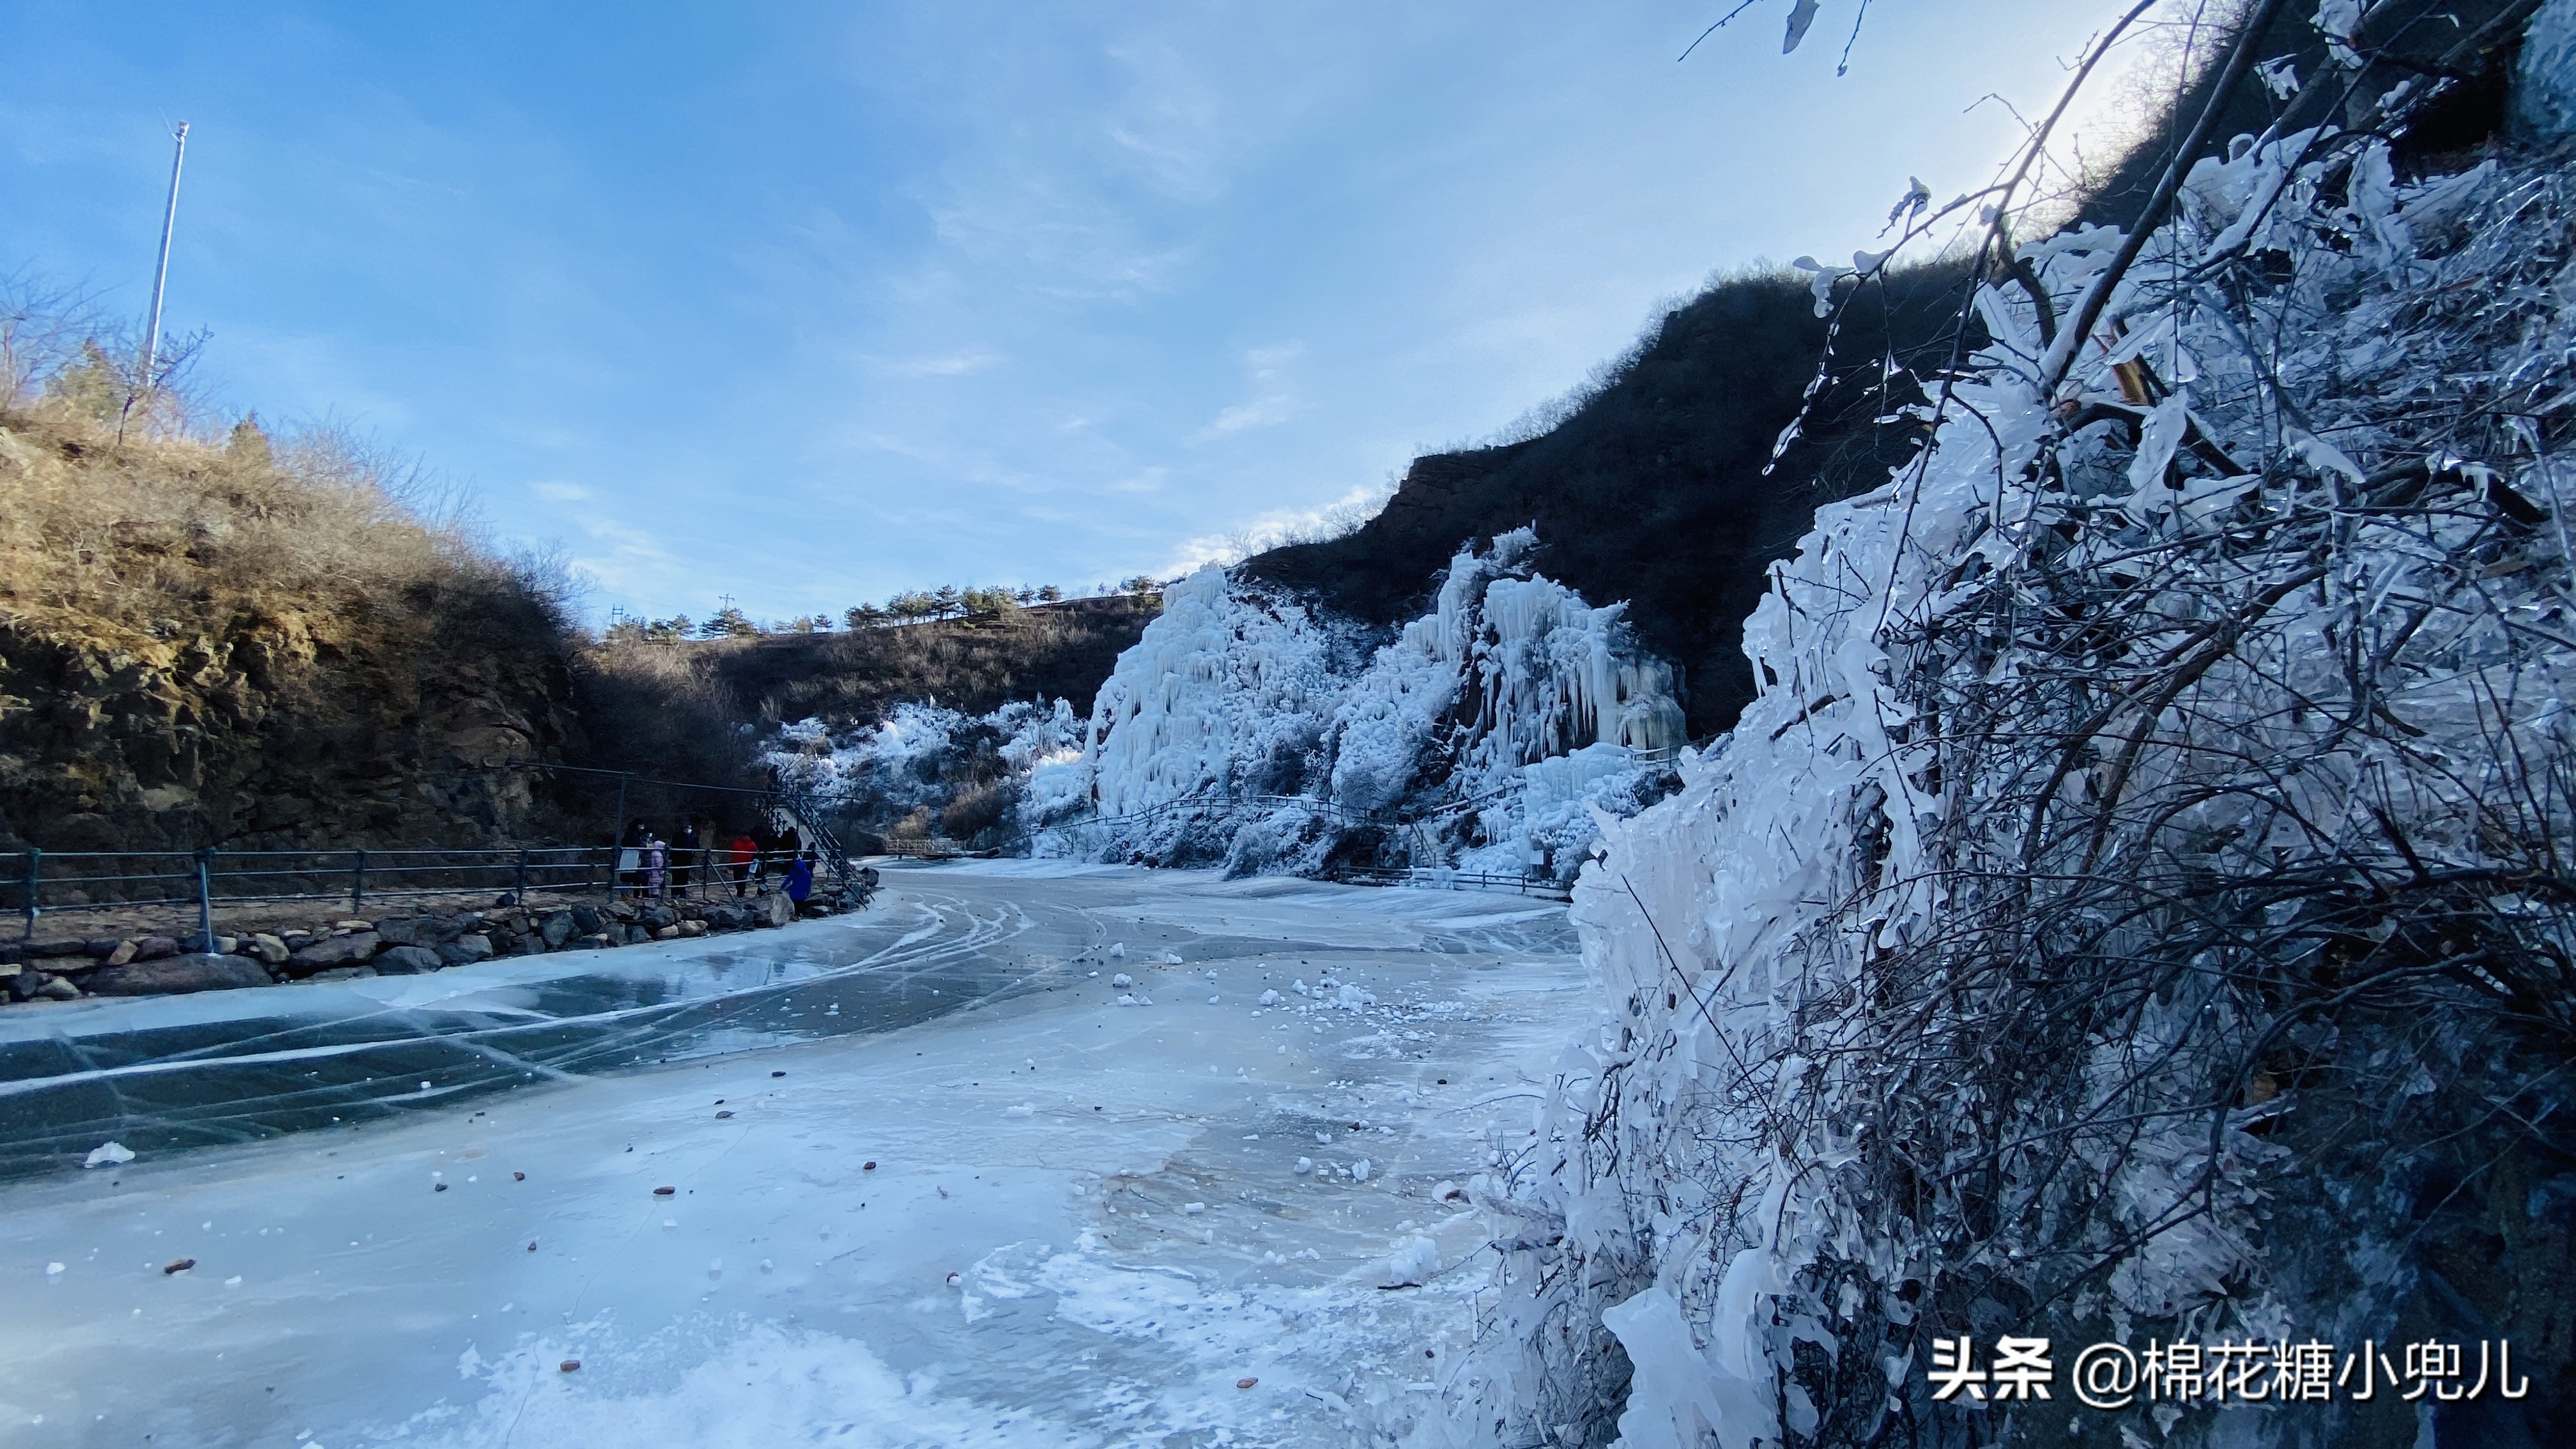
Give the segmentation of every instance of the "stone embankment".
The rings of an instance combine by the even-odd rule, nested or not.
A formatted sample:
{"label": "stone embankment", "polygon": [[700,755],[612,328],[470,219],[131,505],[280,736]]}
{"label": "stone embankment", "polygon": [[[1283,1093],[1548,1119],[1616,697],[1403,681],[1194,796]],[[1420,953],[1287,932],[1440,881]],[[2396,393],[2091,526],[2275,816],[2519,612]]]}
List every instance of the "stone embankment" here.
{"label": "stone embankment", "polygon": [[620,899],[597,905],[527,908],[505,897],[490,909],[318,923],[314,928],[216,937],[213,951],[188,951],[172,936],[39,939],[0,945],[0,1000],[12,1004],[70,1001],[89,996],[141,996],[429,972],[501,957],[596,949],[783,926],[798,917],[835,914],[866,905],[868,885],[829,898],[819,895],[799,907],[782,894],[769,893],[727,901]]}

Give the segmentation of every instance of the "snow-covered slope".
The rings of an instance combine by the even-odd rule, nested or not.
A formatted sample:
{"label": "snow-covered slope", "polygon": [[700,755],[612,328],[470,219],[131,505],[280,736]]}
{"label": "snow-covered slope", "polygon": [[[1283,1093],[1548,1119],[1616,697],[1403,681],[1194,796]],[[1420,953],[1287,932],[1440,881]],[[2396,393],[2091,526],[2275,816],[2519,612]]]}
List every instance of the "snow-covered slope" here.
{"label": "snow-covered slope", "polygon": [[1029,789],[1029,815],[1044,850],[1170,863],[1225,858],[1236,870],[1311,869],[1356,838],[1398,862],[1523,872],[1534,856],[1568,874],[1595,833],[1593,807],[1630,812],[1651,795],[1684,733],[1670,670],[1632,647],[1617,604],[1598,608],[1528,567],[1537,539],[1520,529],[1455,557],[1432,611],[1371,651],[1351,626],[1317,615],[1302,602],[1207,569],[1167,591],[1164,610],[1102,688],[1080,758],[1040,768]]}
{"label": "snow-covered slope", "polygon": [[[2568,1292],[2548,1253],[2571,1228],[2568,1199],[2516,1186],[2559,1170],[2576,900],[2563,866],[2576,815],[2576,614],[2565,504],[2576,497],[2562,414],[2576,395],[2576,180],[2549,166],[2401,184],[2376,140],[2318,132],[2238,147],[2192,171],[2180,220],[2151,239],[2063,388],[2042,394],[2043,318],[2019,288],[1977,299],[1994,342],[1940,401],[1935,447],[1877,491],[1826,507],[1746,631],[1764,692],[1725,742],[1683,765],[1680,795],[1605,830],[1574,905],[1602,1014],[1566,1052],[1533,1138],[1476,1185],[1507,1249],[1482,1357],[1448,1386],[1453,1442],[1668,1448],[1885,1442],[1933,1429],[2048,1443],[2546,1442],[2475,1427],[2516,1407],[2403,1401],[2085,1407],[2069,1385],[2082,1344],[2466,1341],[2516,1338],[2516,1363],[2544,1386]],[[2001,1333],[2051,1337],[2059,1390],[2051,1400],[1957,1406],[1930,1398],[1933,1339],[1975,1338],[1982,1366]],[[2122,237],[2091,228],[2021,248],[2063,320]]]}

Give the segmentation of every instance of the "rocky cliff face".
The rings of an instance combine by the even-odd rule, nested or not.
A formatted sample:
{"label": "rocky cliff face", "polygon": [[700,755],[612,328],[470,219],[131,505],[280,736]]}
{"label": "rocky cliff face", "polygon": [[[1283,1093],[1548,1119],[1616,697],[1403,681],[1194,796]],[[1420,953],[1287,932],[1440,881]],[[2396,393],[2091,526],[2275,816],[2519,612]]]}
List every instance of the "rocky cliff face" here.
{"label": "rocky cliff face", "polygon": [[199,629],[113,640],[68,638],[18,622],[0,623],[0,848],[172,850],[215,844],[251,849],[333,844],[472,843],[522,834],[539,809],[524,773],[481,768],[491,761],[552,757],[573,732],[571,673],[563,656],[441,651],[435,628],[366,636],[310,615],[251,612]]}
{"label": "rocky cliff face", "polygon": [[578,742],[574,635],[543,588],[452,529],[425,522],[403,505],[363,454],[325,441],[276,446],[249,424],[221,443],[163,429],[118,440],[112,412],[83,397],[72,374],[43,397],[0,409],[0,849],[147,850],[485,843],[542,829],[546,808],[523,773],[485,768],[492,761],[553,759]]}

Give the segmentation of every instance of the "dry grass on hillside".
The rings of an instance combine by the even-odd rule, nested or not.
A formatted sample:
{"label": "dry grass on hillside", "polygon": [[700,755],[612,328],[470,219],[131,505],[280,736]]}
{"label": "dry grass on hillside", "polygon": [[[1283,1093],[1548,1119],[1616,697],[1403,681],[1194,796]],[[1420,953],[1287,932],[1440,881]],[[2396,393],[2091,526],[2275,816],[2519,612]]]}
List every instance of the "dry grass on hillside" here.
{"label": "dry grass on hillside", "polygon": [[193,426],[184,404],[167,399],[123,418],[124,378],[95,352],[0,403],[0,604],[22,630],[112,645],[121,632],[137,641],[217,628],[235,612],[330,612],[356,622],[417,611],[451,590],[498,591],[550,603],[546,578],[490,554],[453,509],[441,514],[416,470],[399,466],[345,433],[323,428],[272,439],[251,419],[211,436]]}

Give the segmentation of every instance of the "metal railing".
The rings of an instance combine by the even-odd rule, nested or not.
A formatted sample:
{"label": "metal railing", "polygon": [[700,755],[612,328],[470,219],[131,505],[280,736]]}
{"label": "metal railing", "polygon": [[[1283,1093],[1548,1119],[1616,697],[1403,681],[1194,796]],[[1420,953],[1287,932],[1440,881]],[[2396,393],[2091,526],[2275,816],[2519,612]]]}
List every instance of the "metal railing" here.
{"label": "metal railing", "polygon": [[194,905],[204,927],[215,905],[344,899],[353,913],[364,911],[368,902],[488,890],[513,894],[605,891],[614,885],[615,852],[592,846],[490,850],[445,849],[144,852],[20,852],[0,885],[0,908],[20,916],[29,938],[45,913]]}
{"label": "metal railing", "polygon": [[1527,877],[1496,873],[1464,871],[1445,867],[1348,867],[1336,868],[1328,873],[1328,878],[1341,883],[1380,886],[1402,886],[1454,890],[1467,889],[1501,891],[1559,901],[1571,901],[1570,887],[1552,877]]}
{"label": "metal railing", "polygon": [[[61,852],[30,849],[0,859],[0,910],[21,917],[23,936],[33,938],[46,914],[159,907],[195,907],[200,937],[210,937],[213,908],[304,901],[345,902],[352,915],[364,914],[370,903],[491,891],[523,901],[532,895],[643,895],[653,888],[644,873],[642,852],[633,847],[532,847],[513,849],[358,849],[293,851]],[[667,851],[659,895],[687,900],[731,895],[783,872],[781,852],[767,851],[739,863],[725,847]]]}

